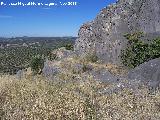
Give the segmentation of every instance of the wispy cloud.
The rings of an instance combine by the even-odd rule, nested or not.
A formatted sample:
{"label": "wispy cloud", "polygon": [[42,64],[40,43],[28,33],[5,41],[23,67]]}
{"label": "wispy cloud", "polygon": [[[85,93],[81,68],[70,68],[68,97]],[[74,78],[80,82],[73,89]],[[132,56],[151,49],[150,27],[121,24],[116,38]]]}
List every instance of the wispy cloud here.
{"label": "wispy cloud", "polygon": [[41,8],[47,10],[52,9],[50,8]]}
{"label": "wispy cloud", "polygon": [[12,18],[14,16],[6,15],[0,15],[0,18]]}

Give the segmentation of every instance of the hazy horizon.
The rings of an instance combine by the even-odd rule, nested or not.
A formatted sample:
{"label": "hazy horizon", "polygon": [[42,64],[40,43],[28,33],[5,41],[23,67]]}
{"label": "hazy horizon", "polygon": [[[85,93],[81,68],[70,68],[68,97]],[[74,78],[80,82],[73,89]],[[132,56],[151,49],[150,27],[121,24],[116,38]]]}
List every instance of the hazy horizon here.
{"label": "hazy horizon", "polygon": [[72,38],[77,37],[79,36],[10,36],[12,37],[8,36],[10,37],[0,36],[0,38],[26,38],[24,37],[33,38],[31,37],[35,38],[39,38],[37,37],[44,38],[52,38],[52,37],[54,38],[59,37],[63,37],[61,38],[66,37],[74,37]]}

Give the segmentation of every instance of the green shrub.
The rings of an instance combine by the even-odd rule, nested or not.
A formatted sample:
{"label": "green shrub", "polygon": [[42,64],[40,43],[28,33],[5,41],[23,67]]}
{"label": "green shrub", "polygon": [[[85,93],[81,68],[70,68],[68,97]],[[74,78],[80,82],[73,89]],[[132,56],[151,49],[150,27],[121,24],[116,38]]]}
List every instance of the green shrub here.
{"label": "green shrub", "polygon": [[84,72],[88,71],[88,68],[86,64],[83,64],[82,71],[83,69],[83,73]]}
{"label": "green shrub", "polygon": [[42,70],[44,66],[44,59],[40,56],[35,56],[37,57],[33,57],[30,64],[31,70],[32,70],[34,74],[41,74]]}
{"label": "green shrub", "polygon": [[160,57],[160,38],[158,38],[154,40],[153,41],[150,46],[151,50],[151,53],[150,53],[153,59],[156,58]]}
{"label": "green shrub", "polygon": [[88,65],[83,63],[82,71],[85,72],[93,70],[92,69],[92,67]]}
{"label": "green shrub", "polygon": [[143,36],[143,33],[141,32],[137,32],[139,33],[130,34],[126,34],[125,36],[128,40],[127,48],[124,50],[122,50],[121,59],[122,59],[122,63],[126,66],[131,67],[129,68],[133,68],[143,63],[152,59],[154,59],[160,57],[160,38],[158,38],[154,40],[150,43],[146,43],[139,39]]}
{"label": "green shrub", "polygon": [[52,51],[47,51],[47,56],[45,56],[49,59],[48,60],[52,61],[56,59],[57,57],[57,55],[52,53]]}
{"label": "green shrub", "polygon": [[86,56],[86,60],[89,62],[90,62],[94,63],[98,61],[98,56],[94,53],[90,54],[89,52]]}
{"label": "green shrub", "polygon": [[66,50],[73,50],[74,48],[75,47],[71,44],[66,44],[68,45],[65,45]]}

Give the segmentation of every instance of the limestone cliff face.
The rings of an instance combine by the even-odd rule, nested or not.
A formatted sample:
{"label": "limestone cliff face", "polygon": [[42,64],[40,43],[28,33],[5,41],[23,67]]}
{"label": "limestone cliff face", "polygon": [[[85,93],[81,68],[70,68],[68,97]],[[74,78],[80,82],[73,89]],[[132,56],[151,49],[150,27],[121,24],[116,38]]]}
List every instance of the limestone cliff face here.
{"label": "limestone cliff face", "polygon": [[119,0],[114,4],[110,5],[107,7],[101,10],[101,11],[93,21],[86,23],[82,25],[79,31],[79,36],[77,40],[76,41],[75,47],[75,51],[79,52],[79,54],[90,52],[96,52],[97,55],[102,61],[108,63],[106,62],[120,63],[120,57],[121,50],[125,48],[127,40],[124,38],[124,34],[129,33],[133,33],[138,31],[142,31],[144,32],[146,37],[152,38],[157,36],[160,35],[160,0]]}

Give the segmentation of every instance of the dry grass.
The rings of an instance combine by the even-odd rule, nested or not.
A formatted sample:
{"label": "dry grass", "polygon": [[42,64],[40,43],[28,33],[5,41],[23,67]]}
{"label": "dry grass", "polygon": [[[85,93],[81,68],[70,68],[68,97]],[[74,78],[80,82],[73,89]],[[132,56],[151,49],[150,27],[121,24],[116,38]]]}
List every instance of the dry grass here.
{"label": "dry grass", "polygon": [[13,76],[4,77],[0,78],[0,119],[15,120],[47,120],[160,120],[160,92],[158,91],[153,95],[149,94],[148,90],[144,88],[135,93],[132,90],[126,89],[121,92],[117,94],[104,95],[99,93],[99,90],[106,89],[106,85],[103,85],[95,81],[90,77],[87,78],[86,81],[81,82],[70,80],[66,81],[64,80],[57,82],[46,81],[42,76],[37,76],[35,80],[26,79],[20,80],[16,80]]}
{"label": "dry grass", "polygon": [[106,66],[106,67],[112,74],[117,75],[126,75],[127,74],[127,70],[125,69],[123,68],[125,67],[120,66],[110,63],[109,62]]}
{"label": "dry grass", "polygon": [[58,74],[56,79],[52,81],[48,81],[41,76],[37,76],[33,78],[31,74],[27,74],[25,78],[21,80],[17,80],[14,76],[2,76],[0,79],[0,120],[22,120],[20,119],[27,120],[76,120],[160,120],[160,91],[157,90],[154,95],[149,93],[148,89],[144,88],[141,88],[135,92],[135,91],[126,88],[122,91],[116,94],[115,93],[107,94],[103,94],[100,91],[114,87],[114,85],[104,84],[94,81],[92,77],[87,76],[85,80],[81,77],[83,73],[78,73],[73,72],[74,66],[76,64],[92,65],[96,69],[100,69],[105,68],[109,70],[113,74],[120,75],[126,72],[123,68],[112,64],[101,64],[88,62],[83,59],[75,58],[67,58],[67,59],[60,61],[55,62],[50,64],[58,66],[64,69],[64,71]]}
{"label": "dry grass", "polygon": [[110,63],[106,64],[98,63],[94,63],[90,62],[85,59],[81,58],[70,58],[72,57],[68,58],[62,61],[57,61],[59,62],[59,66],[62,68],[64,68],[69,71],[70,69],[70,72],[74,70],[74,66],[75,64],[90,65],[95,69],[99,70],[100,69],[107,69],[110,73],[114,75],[123,76],[127,74],[128,70],[123,67],[124,66],[119,66],[115,64]]}

